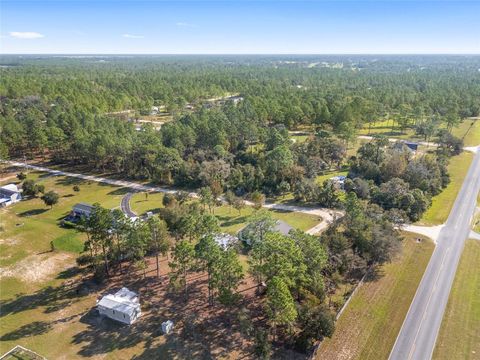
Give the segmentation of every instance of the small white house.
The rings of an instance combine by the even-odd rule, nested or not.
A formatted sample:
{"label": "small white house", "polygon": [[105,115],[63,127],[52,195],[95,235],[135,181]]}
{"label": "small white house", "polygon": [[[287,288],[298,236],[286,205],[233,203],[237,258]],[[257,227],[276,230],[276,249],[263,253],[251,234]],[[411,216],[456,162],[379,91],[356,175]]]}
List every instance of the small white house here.
{"label": "small white house", "polygon": [[4,186],[0,187],[0,207],[4,207],[20,201],[22,198],[21,193],[17,186],[14,184],[9,184]]}
{"label": "small white house", "polygon": [[141,312],[138,294],[132,291],[131,291],[124,287],[117,292],[118,293],[105,295],[101,300],[97,302],[97,308],[100,314],[101,315],[106,316],[112,319],[129,325],[133,323],[141,316]]}

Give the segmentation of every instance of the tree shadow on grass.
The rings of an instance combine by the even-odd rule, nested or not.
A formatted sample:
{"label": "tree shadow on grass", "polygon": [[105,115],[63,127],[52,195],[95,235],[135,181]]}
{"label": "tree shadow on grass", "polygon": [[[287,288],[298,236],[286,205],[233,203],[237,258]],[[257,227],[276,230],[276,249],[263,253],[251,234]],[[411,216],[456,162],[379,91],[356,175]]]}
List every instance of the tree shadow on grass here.
{"label": "tree shadow on grass", "polygon": [[80,268],[76,266],[73,266],[69,268],[60,272],[57,276],[56,278],[59,279],[67,279],[72,278],[81,273],[82,272]]}
{"label": "tree shadow on grass", "polygon": [[35,321],[31,323],[23,325],[17,329],[6,334],[0,337],[0,341],[12,341],[21,339],[25,337],[29,337],[34,336],[41,335],[46,333],[53,329],[54,325],[59,323],[63,323],[68,322],[80,316],[80,314],[76,314],[65,318],[55,320],[51,322],[41,321]]}
{"label": "tree shadow on grass", "polygon": [[80,186],[81,185],[86,185],[90,182],[89,181],[82,179],[73,177],[65,176],[64,177],[58,178],[55,183],[58,185],[67,186],[71,186],[76,185]]}
{"label": "tree shadow on grass", "polygon": [[65,301],[69,304],[78,301],[86,295],[85,293],[78,290],[85,286],[93,286],[90,280],[84,279],[80,284],[78,283],[63,284],[57,287],[48,286],[32,294],[18,294],[12,299],[0,300],[0,318],[13,314],[22,313],[20,312],[36,309],[40,307],[45,307],[44,313],[48,313],[56,309],[65,307]]}
{"label": "tree shadow on grass", "polygon": [[249,216],[241,216],[233,218],[229,216],[217,216],[217,217],[222,225],[226,227],[235,225],[242,224],[248,221]]}
{"label": "tree shadow on grass", "polygon": [[381,266],[375,266],[375,267],[369,270],[367,275],[365,277],[364,281],[367,282],[374,282],[380,279],[381,278],[385,275],[385,271],[384,270]]}
{"label": "tree shadow on grass", "polygon": [[39,215],[44,213],[45,212],[49,210],[45,208],[42,209],[36,209],[28,210],[18,214],[18,216],[22,217],[26,217]]}
{"label": "tree shadow on grass", "polygon": [[45,334],[52,329],[52,325],[48,322],[40,321],[36,321],[29,324],[24,325],[17,329],[11,332],[7,333],[0,337],[0,341],[7,341],[18,340],[27,337]]}
{"label": "tree shadow on grass", "polygon": [[[136,192],[131,189],[126,187],[121,187],[109,192],[107,195],[124,195],[130,192],[132,193]],[[109,186],[111,187],[115,187],[112,185],[104,184]]]}
{"label": "tree shadow on grass", "polygon": [[146,319],[142,318],[135,323],[129,326],[99,315],[98,310],[92,309],[81,318],[80,322],[87,325],[86,329],[74,335],[71,342],[82,346],[78,353],[81,356],[89,357],[102,354],[106,354],[112,351],[131,348],[148,339],[152,340],[161,335],[161,327],[159,321],[150,317]]}

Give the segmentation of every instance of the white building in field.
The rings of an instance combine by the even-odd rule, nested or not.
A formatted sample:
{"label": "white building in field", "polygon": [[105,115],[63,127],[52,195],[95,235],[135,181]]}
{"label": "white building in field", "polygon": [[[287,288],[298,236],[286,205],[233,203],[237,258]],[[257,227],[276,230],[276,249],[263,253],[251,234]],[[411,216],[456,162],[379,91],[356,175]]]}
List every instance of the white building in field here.
{"label": "white building in field", "polygon": [[21,193],[17,186],[14,184],[10,184],[0,187],[0,207],[3,207],[8,206],[21,200],[22,198]]}
{"label": "white building in field", "polygon": [[124,287],[114,294],[109,294],[105,296],[99,301],[97,301],[97,308],[100,314],[108,317],[112,319],[129,325],[133,323],[141,316],[141,312],[138,294]]}

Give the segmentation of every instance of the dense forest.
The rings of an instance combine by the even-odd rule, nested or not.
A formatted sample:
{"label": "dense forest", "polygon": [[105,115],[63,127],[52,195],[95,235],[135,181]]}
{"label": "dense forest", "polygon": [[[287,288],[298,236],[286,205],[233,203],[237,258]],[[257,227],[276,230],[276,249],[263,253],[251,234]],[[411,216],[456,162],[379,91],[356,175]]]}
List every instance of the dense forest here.
{"label": "dense forest", "polygon": [[[149,179],[162,183],[193,187],[209,185],[214,181],[239,193],[261,190],[269,194],[292,189],[305,172],[310,178],[323,169],[340,164],[345,157],[344,148],[353,141],[359,128],[386,118],[392,118],[402,126],[416,126],[418,132],[430,137],[441,125],[449,129],[464,118],[480,115],[480,59],[476,57],[289,57],[168,57],[14,57],[3,56],[0,71],[0,152],[2,157],[44,156],[60,163],[85,164],[93,169],[124,173],[133,178]],[[129,110],[148,111],[153,105],[166,107],[176,121],[166,123],[159,132],[145,124],[143,131],[136,131],[133,124],[105,115],[110,112]],[[309,125],[328,135],[321,143],[300,149],[291,146],[287,130]],[[240,103],[227,102],[224,106],[210,107],[202,106],[204,99],[239,93],[243,99]],[[304,152],[313,151],[315,156]]]}
{"label": "dense forest", "polygon": [[[208,272],[208,301],[229,307],[238,301],[237,289],[245,275],[237,255],[241,251],[248,255],[248,270],[259,288],[265,288],[262,311],[268,322],[268,333],[261,326],[254,331],[258,357],[267,357],[271,337],[301,351],[308,351],[316,340],[333,333],[336,307],[326,300],[335,290],[339,281],[357,282],[370,269],[389,261],[399,251],[402,237],[395,225],[419,220],[432,200],[449,182],[448,159],[462,150],[462,141],[451,135],[450,130],[464,118],[480,116],[480,58],[467,56],[363,57],[266,56],[64,57],[25,57],[5,56],[0,58],[0,158],[33,159],[71,166],[80,165],[87,170],[121,174],[127,177],[187,189],[198,189],[199,200],[190,199],[184,192],[165,195],[160,214],[144,222],[131,223],[120,212],[103,209],[98,204],[89,219],[77,226],[88,235],[84,253],[77,261],[91,267],[96,277],[103,279],[127,260],[145,269],[145,257],[152,256],[158,257],[170,253],[170,283],[173,291],[188,293],[187,274]],[[272,231],[274,221],[267,212],[258,209],[249,220],[249,227],[255,230],[251,244],[246,248],[223,251],[213,239],[219,228],[218,220],[211,211],[221,199],[240,212],[247,197],[259,209],[267,196],[275,196],[291,194],[294,201],[342,209],[345,215],[318,237],[295,231],[286,236]],[[356,139],[358,130],[386,119],[392,119],[402,128],[410,128],[427,140],[435,140],[440,146],[415,154],[405,146],[380,136],[360,145],[353,155],[347,153]],[[147,123],[138,128],[131,119],[111,114],[128,110],[135,114],[149,114],[153,106],[162,108],[172,116],[159,130]],[[317,177],[329,171],[341,169],[349,173],[341,192],[332,181],[318,182]],[[22,177],[25,196],[36,196],[45,191]],[[292,141],[290,130],[309,130],[304,141]],[[41,198],[52,207],[58,200],[52,191]],[[238,95],[239,101],[227,100],[232,94]],[[219,103],[208,100],[223,97],[227,99]]]}

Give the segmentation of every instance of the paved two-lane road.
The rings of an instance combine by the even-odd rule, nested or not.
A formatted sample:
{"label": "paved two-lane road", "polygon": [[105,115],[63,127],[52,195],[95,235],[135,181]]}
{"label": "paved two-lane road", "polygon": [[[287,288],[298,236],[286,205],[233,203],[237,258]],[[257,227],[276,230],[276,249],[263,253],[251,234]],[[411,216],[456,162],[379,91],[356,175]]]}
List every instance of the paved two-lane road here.
{"label": "paved two-lane road", "polygon": [[480,150],[475,156],[447,221],[440,233],[436,247],[429,263],[390,355],[390,360],[426,360],[431,359],[451,288],[459,261],[464,247],[464,243],[470,233],[471,221],[475,210],[477,196],[480,190]]}

